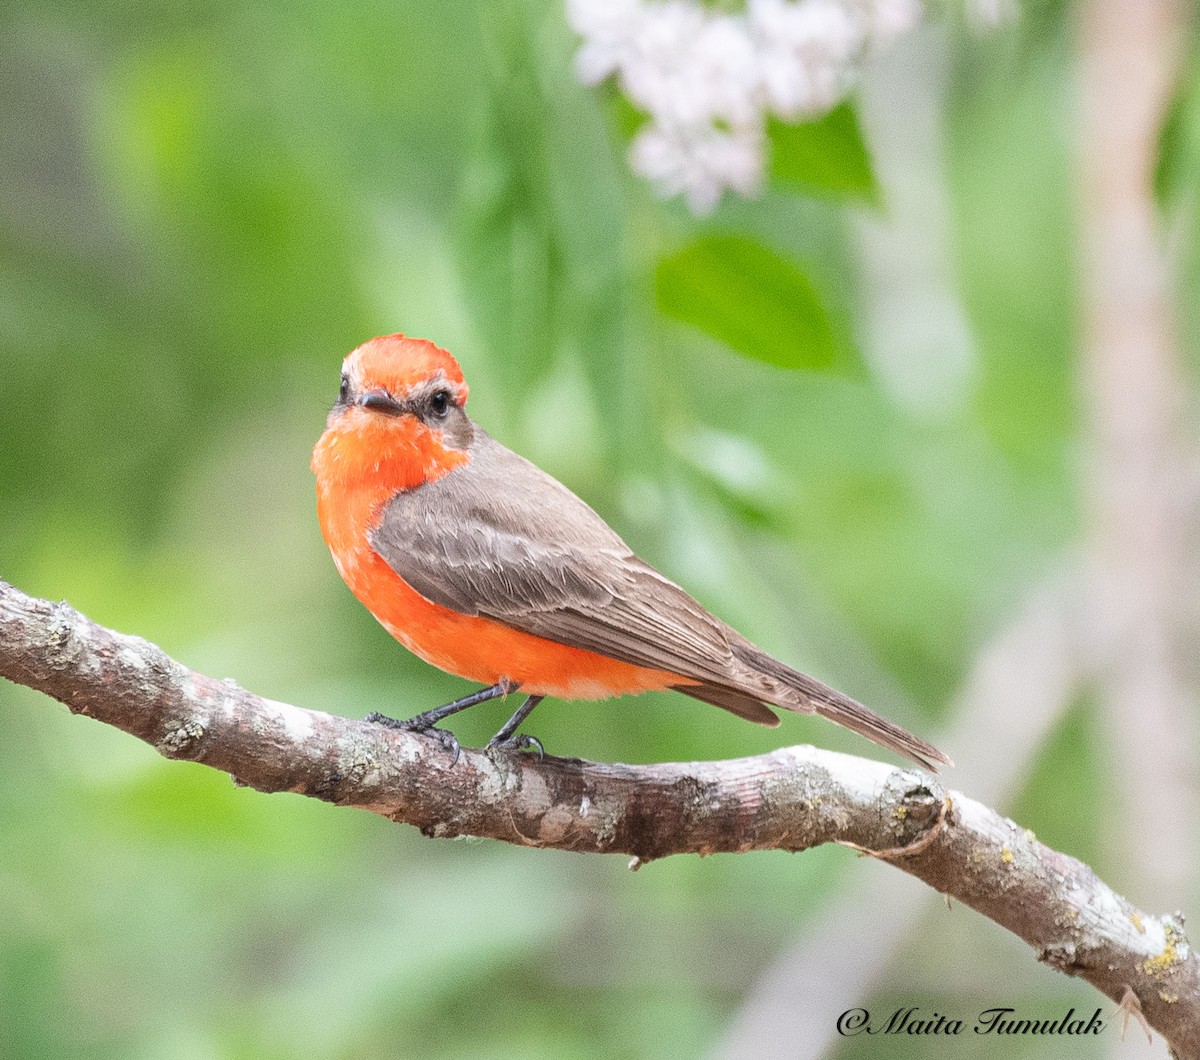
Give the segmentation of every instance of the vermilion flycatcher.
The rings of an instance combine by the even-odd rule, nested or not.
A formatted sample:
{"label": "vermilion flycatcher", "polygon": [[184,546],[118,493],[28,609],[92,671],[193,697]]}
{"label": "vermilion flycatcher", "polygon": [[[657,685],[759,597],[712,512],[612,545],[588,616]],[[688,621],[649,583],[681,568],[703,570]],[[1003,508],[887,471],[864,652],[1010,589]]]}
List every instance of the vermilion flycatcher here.
{"label": "vermilion flycatcher", "polygon": [[543,698],[593,699],[671,688],[764,725],[780,723],[766,704],[802,713],[818,713],[930,769],[951,761],[938,749],[844,695],[770,657],[639,558],[589,506],[549,475],[487,436],[463,411],[469,391],[455,358],[431,342],[396,335],[371,339],[344,359],[339,395],[313,453],[321,530],[339,571],[351,590],[392,635],[424,661],[488,687],[401,723],[372,714],[372,719],[435,734],[457,755],[457,741],[435,723],[460,710],[520,689],[528,698],[488,745],[523,749],[540,744],[515,730]]}

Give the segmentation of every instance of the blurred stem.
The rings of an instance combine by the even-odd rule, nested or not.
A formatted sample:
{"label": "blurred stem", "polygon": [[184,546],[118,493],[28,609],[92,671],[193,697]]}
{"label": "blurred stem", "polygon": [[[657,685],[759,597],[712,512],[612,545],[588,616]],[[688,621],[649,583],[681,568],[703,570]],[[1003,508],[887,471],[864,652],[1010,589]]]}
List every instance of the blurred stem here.
{"label": "blurred stem", "polygon": [[1187,510],[1180,500],[1187,463],[1181,441],[1182,400],[1185,390],[1170,269],[1156,217],[1152,183],[1159,133],[1175,81],[1191,9],[1179,0],[1080,0],[1076,10],[1079,92],[1079,167],[1082,259],[1080,383],[1086,422],[1091,634],[1097,686],[1111,740],[1114,786],[1122,826],[1108,833],[1125,882],[1167,904],[1188,895],[1196,808],[1193,782],[1195,738],[1190,716],[1195,699],[1188,682],[1182,585],[1189,564]]}

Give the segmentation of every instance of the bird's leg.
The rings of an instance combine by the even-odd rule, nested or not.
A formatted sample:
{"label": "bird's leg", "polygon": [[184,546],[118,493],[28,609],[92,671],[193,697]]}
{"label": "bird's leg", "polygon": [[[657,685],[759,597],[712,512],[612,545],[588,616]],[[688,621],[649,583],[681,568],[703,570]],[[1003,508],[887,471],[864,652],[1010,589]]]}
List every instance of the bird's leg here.
{"label": "bird's leg", "polygon": [[460,752],[460,747],[456,737],[449,731],[436,728],[437,723],[454,714],[486,701],[505,696],[516,689],[517,685],[505,678],[495,684],[436,708],[424,712],[406,720],[398,720],[377,712],[366,715],[365,721],[403,730],[433,735],[453,757],[451,766],[457,762]]}
{"label": "bird's leg", "polygon": [[370,714],[364,720],[381,724],[391,727],[415,731],[424,731],[432,728],[439,722],[450,716],[480,703],[504,696],[515,690],[517,686],[510,681],[502,680],[496,684],[477,691],[446,704],[432,709],[405,720],[399,720],[377,713]]}
{"label": "bird's leg", "polygon": [[541,701],[545,697],[538,695],[528,697],[513,715],[487,744],[488,749],[498,748],[516,750],[536,749],[540,758],[545,753],[541,742],[534,737],[525,734],[514,735],[515,731]]}

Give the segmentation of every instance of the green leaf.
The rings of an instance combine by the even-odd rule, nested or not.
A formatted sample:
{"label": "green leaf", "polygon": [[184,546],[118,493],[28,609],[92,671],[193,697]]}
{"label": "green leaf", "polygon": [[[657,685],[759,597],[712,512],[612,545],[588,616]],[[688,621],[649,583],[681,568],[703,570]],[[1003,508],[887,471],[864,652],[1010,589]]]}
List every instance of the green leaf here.
{"label": "green leaf", "polygon": [[619,140],[624,144],[628,144],[643,126],[650,121],[649,115],[634,104],[615,85],[607,84],[600,87],[601,96],[604,100],[610,125]]}
{"label": "green leaf", "polygon": [[799,268],[762,244],[738,235],[705,236],[659,262],[656,272],[656,299],[663,314],[698,328],[746,356],[781,367],[825,372],[854,370],[859,364],[846,342],[840,340],[813,284]]}
{"label": "green leaf", "polygon": [[1155,199],[1161,208],[1169,208],[1194,186],[1200,169],[1200,67],[1194,62],[1183,78],[1169,105],[1159,132],[1157,155],[1153,177]]}
{"label": "green leaf", "polygon": [[843,103],[818,119],[797,124],[787,124],[772,118],[767,125],[772,150],[770,170],[772,177],[782,182],[801,185],[810,191],[877,205],[881,203],[881,195],[855,109],[850,103]]}

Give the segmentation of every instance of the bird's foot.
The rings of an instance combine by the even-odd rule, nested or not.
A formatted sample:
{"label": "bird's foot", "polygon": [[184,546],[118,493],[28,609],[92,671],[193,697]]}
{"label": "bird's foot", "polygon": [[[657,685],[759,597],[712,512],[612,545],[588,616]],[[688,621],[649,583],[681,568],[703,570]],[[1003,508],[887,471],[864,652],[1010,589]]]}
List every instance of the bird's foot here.
{"label": "bird's foot", "polygon": [[518,752],[525,751],[535,751],[539,759],[543,758],[545,753],[541,741],[535,737],[525,734],[519,733],[505,737],[499,734],[491,739],[486,746],[486,750],[490,752],[498,750]]}
{"label": "bird's foot", "polygon": [[398,720],[374,711],[363,719],[368,722],[382,725],[389,728],[398,729],[428,736],[438,742],[445,751],[451,755],[451,768],[459,761],[461,748],[456,736],[448,730],[438,728],[421,716],[405,720]]}
{"label": "bird's foot", "polygon": [[486,749],[489,753],[498,750],[519,752],[529,750],[535,750],[539,758],[544,758],[544,747],[537,738],[516,732],[517,729],[544,697],[539,694],[528,697],[513,715],[488,743]]}
{"label": "bird's foot", "polygon": [[382,725],[391,728],[405,728],[405,722],[391,717],[378,712],[372,712],[365,716],[363,720],[369,723]]}

